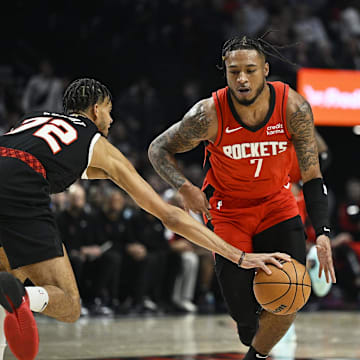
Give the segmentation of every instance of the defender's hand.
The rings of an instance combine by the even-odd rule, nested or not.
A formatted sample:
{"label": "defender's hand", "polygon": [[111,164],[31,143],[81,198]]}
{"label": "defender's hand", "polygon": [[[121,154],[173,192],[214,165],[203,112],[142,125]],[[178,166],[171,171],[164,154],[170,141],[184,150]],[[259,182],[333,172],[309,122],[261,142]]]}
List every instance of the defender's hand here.
{"label": "defender's hand", "polygon": [[319,235],[316,240],[316,246],[318,258],[320,263],[319,272],[319,279],[324,271],[327,284],[330,280],[329,275],[330,272],[331,282],[336,284],[336,278],[333,263],[331,246],[329,237],[325,235]]}
{"label": "defender's hand", "polygon": [[290,255],[283,253],[278,252],[274,253],[246,253],[240,267],[246,269],[256,268],[260,268],[269,275],[271,275],[271,270],[265,264],[272,264],[278,267],[278,268],[282,268],[283,266],[280,261],[284,261],[288,262],[292,261]]}
{"label": "defender's hand", "polygon": [[205,194],[198,187],[188,183],[185,183],[181,188],[180,186],[179,193],[183,196],[184,210],[187,211],[191,210],[194,212],[200,214],[204,213],[207,219],[210,220],[212,219],[211,215],[209,211],[211,207],[207,199]]}

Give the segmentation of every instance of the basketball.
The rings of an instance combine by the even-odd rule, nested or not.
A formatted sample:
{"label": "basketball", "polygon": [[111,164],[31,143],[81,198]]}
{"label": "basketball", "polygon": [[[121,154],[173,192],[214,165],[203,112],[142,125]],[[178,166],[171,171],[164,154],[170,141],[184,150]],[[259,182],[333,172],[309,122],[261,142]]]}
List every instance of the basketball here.
{"label": "basketball", "polygon": [[290,262],[284,262],[282,269],[270,264],[267,264],[273,274],[267,275],[262,269],[258,270],[254,278],[253,287],[255,296],[260,305],[267,311],[277,315],[288,315],[296,312],[302,308],[307,302],[311,292],[311,282],[310,277],[304,265],[303,265],[294,259]]}

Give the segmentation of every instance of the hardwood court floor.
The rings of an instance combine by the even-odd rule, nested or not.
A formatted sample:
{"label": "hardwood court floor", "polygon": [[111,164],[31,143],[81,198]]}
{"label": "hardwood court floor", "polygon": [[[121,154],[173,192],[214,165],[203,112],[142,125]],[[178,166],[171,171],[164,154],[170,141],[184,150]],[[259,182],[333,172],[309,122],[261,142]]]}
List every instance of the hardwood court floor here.
{"label": "hardwood court floor", "polygon": [[[147,360],[170,360],[168,358],[186,360],[198,360],[241,359],[246,347],[242,346],[237,337],[234,322],[226,315],[185,315],[187,316],[96,318],[82,318],[74,324],[67,324],[58,322],[43,316],[36,316],[40,335],[40,349],[37,360],[65,359],[67,360],[84,359],[100,360],[107,359],[141,358]],[[360,312],[320,312],[308,313],[304,312],[299,314],[295,324],[296,336],[288,334],[275,350],[272,359],[277,360],[304,359],[360,359]],[[4,359],[8,360],[15,359],[8,348]]]}

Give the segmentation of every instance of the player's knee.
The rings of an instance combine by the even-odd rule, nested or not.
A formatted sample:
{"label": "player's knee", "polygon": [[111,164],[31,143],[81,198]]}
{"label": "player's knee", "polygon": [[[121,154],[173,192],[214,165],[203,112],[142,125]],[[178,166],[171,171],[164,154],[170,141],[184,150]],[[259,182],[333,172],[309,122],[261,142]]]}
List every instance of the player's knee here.
{"label": "player's knee", "polygon": [[240,340],[244,345],[249,346],[250,346],[257,330],[256,327],[252,327],[243,325],[237,324],[238,333]]}

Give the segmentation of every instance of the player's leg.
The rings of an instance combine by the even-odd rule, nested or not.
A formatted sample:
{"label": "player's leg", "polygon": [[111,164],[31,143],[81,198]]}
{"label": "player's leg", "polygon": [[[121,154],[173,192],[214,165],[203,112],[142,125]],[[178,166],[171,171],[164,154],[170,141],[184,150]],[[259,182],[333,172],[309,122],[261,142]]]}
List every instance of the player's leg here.
{"label": "player's leg", "polygon": [[[0,273],[0,302],[2,306],[6,311],[6,315],[3,328],[9,347],[18,360],[31,360],[36,357],[38,350],[39,337],[35,320],[31,311],[41,312],[62,321],[71,322],[75,321],[80,315],[80,299],[72,269],[64,248],[64,256],[47,260],[15,269],[11,269],[3,248],[0,248],[0,260],[10,273]],[[23,279],[28,278],[36,287],[25,287],[18,278]]]}
{"label": "player's leg", "polygon": [[[13,274],[22,281],[29,277],[33,284],[44,289],[34,289],[29,287],[28,295],[31,301],[30,305],[32,311],[41,311],[45,314],[62,321],[72,322],[76,320],[80,311],[79,296],[75,278],[67,255],[62,244],[53,214],[45,211],[43,215],[32,219],[8,219],[0,223],[0,239],[2,247],[0,251],[0,261],[5,267],[7,271]],[[44,303],[40,302],[47,302],[47,294],[49,298],[47,308],[43,311]]]}
{"label": "player's leg", "polygon": [[[235,320],[240,340],[244,345],[250,345],[258,327],[258,319],[260,307],[256,300],[252,290],[252,285],[255,271],[240,268],[235,264],[217,254],[215,255],[215,271],[219,284],[221,292],[230,315]],[[251,238],[247,233],[249,230],[244,228],[253,222],[248,221],[246,210],[243,214],[239,211],[235,211],[231,213],[230,219],[242,219],[241,224],[231,221],[224,221],[228,219],[220,219],[212,209],[213,220],[208,222],[207,226],[223,239],[231,244],[235,244],[245,252],[253,252]],[[243,227],[238,225],[244,225]]]}
{"label": "player's leg", "polygon": [[[253,240],[254,252],[284,252],[289,254],[294,258],[305,265],[306,252],[305,241],[305,235],[300,217],[297,216],[273,226],[254,236]],[[296,314],[287,315],[283,316],[275,315],[266,311],[262,311],[259,321],[259,328],[252,342],[252,346],[245,358],[246,360],[255,359],[256,351],[261,356],[266,356],[272,348],[284,335],[296,317]]]}
{"label": "player's leg", "polygon": [[[48,303],[42,313],[61,321],[68,322],[73,322],[77,320],[80,314],[80,301],[79,294],[75,278],[65,248],[64,249],[64,256],[51,259],[28,265],[15,269],[10,269],[10,265],[8,265],[8,271],[21,280],[30,279],[35,286],[44,288],[48,295]],[[2,247],[0,249],[0,261],[5,264],[9,262]],[[35,296],[30,292],[32,287],[27,287],[30,298],[30,304],[38,301],[30,297]],[[31,311],[37,311],[33,307]],[[37,309],[41,308],[40,304]]]}
{"label": "player's leg", "polygon": [[258,318],[260,310],[260,307],[256,300],[252,290],[252,286],[254,275],[254,270],[241,269],[235,264],[217,254],[215,255],[215,268],[221,291],[228,309],[229,313],[236,323],[239,337],[242,343],[247,346],[250,346],[258,328]]}
{"label": "player's leg", "polygon": [[[32,311],[41,312],[63,321],[74,321],[78,318],[80,311],[79,296],[75,280],[70,263],[64,250],[57,229],[55,221],[51,213],[45,212],[43,216],[31,219],[23,219],[9,218],[0,222],[0,242],[2,246],[0,250],[0,262],[5,268],[7,272],[0,273],[0,305],[7,310],[3,328],[9,347],[17,358],[21,360],[29,360],[35,358],[38,350],[38,334],[36,324]],[[24,287],[23,282],[27,277],[35,286]]]}

